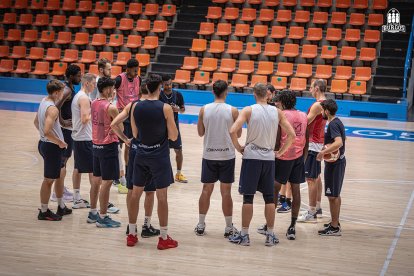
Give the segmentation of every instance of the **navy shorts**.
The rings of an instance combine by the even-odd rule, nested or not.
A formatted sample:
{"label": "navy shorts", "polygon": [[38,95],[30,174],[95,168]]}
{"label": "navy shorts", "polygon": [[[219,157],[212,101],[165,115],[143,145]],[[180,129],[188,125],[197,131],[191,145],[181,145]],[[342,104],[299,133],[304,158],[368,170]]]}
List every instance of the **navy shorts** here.
{"label": "navy shorts", "polygon": [[62,128],[62,132],[64,137],[64,140],[67,144],[68,145],[66,149],[64,149],[63,153],[64,163],[62,167],[64,167],[66,164],[66,160],[70,158],[72,155],[73,147],[72,130],[70,130]]}
{"label": "navy shorts", "polygon": [[[130,140],[133,136],[131,124],[132,123],[128,120],[130,119],[127,119],[123,122],[123,126],[124,130],[123,132]],[[119,144],[123,144],[123,142],[124,141],[120,140]]]}
{"label": "navy shorts", "polygon": [[38,146],[38,150],[44,161],[44,177],[50,179],[58,179],[60,176],[61,166],[61,162],[63,151],[59,146],[50,142],[39,141]]}
{"label": "navy shorts", "polygon": [[233,183],[234,181],[235,163],[235,159],[225,160],[208,160],[203,158],[202,162],[201,183],[214,183],[218,181],[222,183]]}
{"label": "navy shorts", "polygon": [[344,178],[346,166],[346,161],[345,157],[342,159],[340,159],[335,162],[325,162],[324,174],[325,190],[325,196],[332,197],[336,197],[340,196]]}
{"label": "navy shorts", "polygon": [[[126,187],[130,190],[132,190],[134,185],[133,184],[133,176],[134,166],[136,151],[136,145],[132,144],[130,148],[129,154],[128,165],[127,176],[127,183]],[[145,183],[145,186],[144,191],[147,192],[154,192],[156,189],[155,184],[152,180],[152,176],[149,181],[149,183]]]}
{"label": "navy shorts", "polygon": [[305,176],[306,178],[315,179],[319,177],[321,173],[321,162],[316,159],[318,152],[313,151],[309,151],[308,154],[307,158],[305,162]]}
{"label": "navy shorts", "polygon": [[74,141],[73,143],[74,155],[74,168],[78,170],[79,173],[92,173],[93,171],[93,146],[92,141]]}
{"label": "navy shorts", "polygon": [[103,181],[104,180],[110,180],[119,179],[120,172],[118,156],[118,143],[116,142],[106,145],[93,145],[93,175],[97,177],[101,177]]}
{"label": "navy shorts", "polygon": [[293,160],[285,160],[275,159],[275,179],[278,183],[282,184],[286,184],[288,182],[295,184],[300,184],[305,182],[305,175],[304,160],[303,156]]}
{"label": "navy shorts", "polygon": [[162,189],[170,186],[174,181],[170,158],[171,157],[167,156],[160,158],[143,158],[139,156],[135,156],[133,172],[133,182],[135,186],[144,187],[151,184],[152,180],[155,185],[155,189]]}
{"label": "navy shorts", "polygon": [[264,195],[274,195],[274,184],[275,168],[275,164],[274,160],[265,160],[243,159],[242,162],[240,178],[239,187],[239,192],[244,195],[255,195],[256,191],[260,191]]}
{"label": "navy shorts", "polygon": [[176,141],[169,140],[169,146],[170,150],[172,148],[177,150],[181,150],[182,148],[182,142],[180,132],[178,132],[178,136]]}

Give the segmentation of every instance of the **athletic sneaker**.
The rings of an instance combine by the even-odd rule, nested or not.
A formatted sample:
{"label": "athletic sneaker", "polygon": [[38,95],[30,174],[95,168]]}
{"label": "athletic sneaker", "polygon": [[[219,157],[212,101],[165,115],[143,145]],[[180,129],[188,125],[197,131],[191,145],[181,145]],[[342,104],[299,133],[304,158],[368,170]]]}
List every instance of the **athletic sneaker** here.
{"label": "athletic sneaker", "polygon": [[121,194],[126,194],[128,193],[128,189],[125,185],[119,184],[118,185],[118,193]]}
{"label": "athletic sneaker", "polygon": [[281,207],[277,209],[277,213],[289,213],[291,211],[291,207],[285,202],[284,202]]}
{"label": "athletic sneaker", "polygon": [[63,207],[65,208],[60,208],[60,206],[58,206],[56,214],[60,215],[61,216],[69,215],[72,214],[72,209],[67,208],[67,206]]}
{"label": "athletic sneaker", "polygon": [[265,224],[261,226],[257,229],[257,231],[258,233],[264,235],[266,235],[267,231],[267,225]]}
{"label": "athletic sneaker", "polygon": [[277,205],[276,207],[280,207],[282,204],[280,200],[280,194],[278,194],[278,198]]}
{"label": "athletic sneaker", "polygon": [[96,222],[96,226],[99,228],[116,228],[121,226],[121,223],[113,220],[108,216],[102,217],[104,218],[99,217]]}
{"label": "athletic sneaker", "polygon": [[318,218],[322,218],[323,217],[322,213],[322,209],[320,208],[321,209],[317,209],[316,214]]}
{"label": "athletic sneaker", "polygon": [[79,199],[79,200],[74,201],[72,208],[73,209],[90,208],[90,205],[88,201],[83,199]]}
{"label": "athletic sneaker", "polygon": [[341,228],[339,227],[336,228],[329,224],[329,226],[323,229],[318,231],[318,234],[322,236],[341,236]]}
{"label": "athletic sneaker", "polygon": [[[64,187],[63,198],[64,202],[72,202],[73,200],[73,193],[69,191],[67,187],[65,185]],[[51,201],[56,202],[57,200],[56,194],[53,192],[50,198]]]}
{"label": "athletic sneaker", "polygon": [[[326,224],[323,225],[324,228],[326,228],[330,226],[331,225],[331,221],[330,223]],[[338,222],[338,227],[341,228],[340,222],[339,224]]]}
{"label": "athletic sneaker", "polygon": [[197,236],[204,236],[205,234],[205,229],[206,225],[204,222],[204,225],[197,224],[197,225],[194,230],[194,232],[195,232]]}
{"label": "athletic sneaker", "polygon": [[117,187],[120,183],[120,181],[118,180],[113,180],[112,185]]}
{"label": "athletic sneaker", "polygon": [[234,235],[229,237],[229,241],[233,243],[238,244],[244,246],[249,246],[250,244],[249,234],[243,235],[242,236],[241,232],[239,232]]}
{"label": "athletic sneaker", "polygon": [[144,238],[148,238],[160,235],[160,231],[159,229],[155,229],[151,224],[149,227],[145,225],[142,226],[141,237]]}
{"label": "athletic sneaker", "polygon": [[279,240],[274,233],[266,233],[265,247],[266,246],[273,246],[277,244],[278,242],[279,244]]}
{"label": "athletic sneaker", "polygon": [[297,222],[302,222],[315,223],[317,222],[317,218],[316,214],[313,215],[309,212],[311,211],[308,211],[304,213],[298,218]]}
{"label": "athletic sneaker", "polygon": [[59,215],[54,213],[49,209],[48,208],[46,212],[41,212],[41,211],[39,208],[38,220],[59,221],[63,220],[62,219],[62,216]]}
{"label": "athletic sneaker", "polygon": [[286,236],[288,240],[295,240],[296,238],[296,234],[295,227],[289,227],[286,233]]}
{"label": "athletic sneaker", "polygon": [[184,183],[188,183],[188,181],[185,176],[181,173],[177,173],[175,176],[175,181],[177,182]]}
{"label": "athletic sneaker", "polygon": [[160,237],[159,236],[159,241],[157,247],[160,250],[162,250],[174,248],[178,246],[178,242],[174,240],[169,236],[167,234],[167,239],[165,239],[165,240]]}
{"label": "athletic sneaker", "polygon": [[132,247],[133,245],[134,247],[137,242],[138,244],[138,240],[137,235],[128,234],[127,237],[127,246]]}
{"label": "athletic sneaker", "polygon": [[107,212],[113,214],[117,214],[120,210],[119,208],[115,207],[115,205],[109,202],[108,205]]}
{"label": "athletic sneaker", "polygon": [[232,225],[231,227],[226,227],[225,230],[224,234],[224,238],[227,238],[231,236],[236,235],[239,231],[235,228],[233,224]]}
{"label": "athletic sneaker", "polygon": [[87,219],[87,223],[96,223],[98,219],[100,219],[99,213],[94,214],[91,212],[89,212],[88,215]]}

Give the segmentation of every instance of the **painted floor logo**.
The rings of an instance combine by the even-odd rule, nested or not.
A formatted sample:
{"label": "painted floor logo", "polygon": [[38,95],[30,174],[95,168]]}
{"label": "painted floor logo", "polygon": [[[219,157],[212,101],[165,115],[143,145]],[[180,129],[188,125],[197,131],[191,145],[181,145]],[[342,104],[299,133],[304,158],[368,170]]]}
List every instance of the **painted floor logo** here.
{"label": "painted floor logo", "polygon": [[382,30],[383,34],[385,32],[393,33],[404,32],[406,31],[406,26],[400,24],[400,13],[397,9],[393,8],[389,10],[387,14],[387,23],[386,25],[382,25]]}

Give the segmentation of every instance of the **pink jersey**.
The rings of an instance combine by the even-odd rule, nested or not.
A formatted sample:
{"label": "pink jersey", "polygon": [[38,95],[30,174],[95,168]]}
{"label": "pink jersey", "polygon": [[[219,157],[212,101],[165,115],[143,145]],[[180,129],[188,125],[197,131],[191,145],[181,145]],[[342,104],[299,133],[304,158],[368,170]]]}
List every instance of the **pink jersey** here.
{"label": "pink jersey", "polygon": [[108,114],[108,109],[111,104],[108,100],[104,99],[97,99],[92,102],[91,108],[92,120],[92,138],[93,144],[100,145],[105,145],[113,143],[118,142],[118,138],[116,134],[112,130],[110,126],[112,121],[112,120]]}
{"label": "pink jersey", "polygon": [[[296,110],[284,110],[283,112],[287,119],[294,129],[296,136],[293,145],[286,151],[287,152],[278,159],[282,160],[293,160],[298,158],[303,155],[303,150],[306,143],[307,115],[303,112]],[[286,131],[281,130],[281,148],[286,141],[287,137]]]}
{"label": "pink jersey", "polygon": [[138,100],[139,98],[140,81],[138,77],[134,78],[132,82],[129,81],[127,77],[126,73],[122,73],[118,76],[120,76],[122,80],[120,87],[117,90],[117,108],[121,110],[122,109],[131,102]]}
{"label": "pink jersey", "polygon": [[[324,136],[326,123],[327,121],[323,119],[322,114],[318,114],[313,121],[309,126],[309,142],[313,142],[319,144],[323,144],[324,142]],[[311,108],[309,108],[308,112],[309,114],[309,112]],[[322,102],[323,100],[322,101],[318,101],[318,102]]]}

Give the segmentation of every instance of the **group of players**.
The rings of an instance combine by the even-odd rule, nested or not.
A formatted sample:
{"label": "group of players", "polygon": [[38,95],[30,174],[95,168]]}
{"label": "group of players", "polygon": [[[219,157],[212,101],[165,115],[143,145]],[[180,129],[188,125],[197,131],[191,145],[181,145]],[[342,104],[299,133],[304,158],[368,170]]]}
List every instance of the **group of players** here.
{"label": "group of players", "polygon": [[[127,62],[127,70],[114,79],[110,79],[110,63],[105,60],[98,61],[99,77],[88,73],[81,75],[79,66],[69,65],[66,73],[67,83],[51,80],[47,85],[48,96],[41,101],[34,123],[40,134],[39,151],[44,160],[44,178],[40,192],[41,207],[38,216],[39,220],[59,221],[64,216],[72,213],[63,200],[65,169],[73,147],[74,157],[73,183],[74,187],[73,208],[91,208],[86,221],[102,228],[120,227],[121,223],[112,219],[108,214],[114,206],[108,202],[112,182],[122,176],[123,165],[120,161],[119,142],[125,143],[125,165],[128,216],[127,245],[132,247],[138,242],[136,225],[141,195],[145,192],[145,218],[141,233],[142,238],[160,235],[157,248],[162,250],[177,247],[179,243],[168,236],[168,209],[167,192],[174,179],[170,159],[170,147],[175,148],[177,164],[176,182],[188,182],[181,172],[183,157],[178,121],[178,112],[185,112],[184,99],[178,91],[173,91],[170,77],[151,74],[143,82],[138,75],[138,60],[132,59]],[[296,97],[292,91],[283,91],[277,94],[272,87],[260,83],[255,85],[253,91],[256,104],[246,107],[240,112],[235,108],[225,103],[228,89],[226,81],[217,81],[213,84],[214,102],[201,107],[197,128],[199,136],[204,136],[201,180],[203,187],[199,201],[199,221],[194,230],[197,235],[204,235],[206,226],[205,220],[215,182],[219,181],[222,198],[222,207],[226,225],[224,235],[231,242],[242,245],[250,245],[249,227],[253,214],[253,201],[256,191],[260,191],[264,197],[266,224],[257,231],[266,236],[265,245],[272,246],[280,242],[273,231],[278,195],[282,185],[292,196],[292,220],[286,234],[287,238],[293,241],[296,237],[295,225],[297,220],[304,222],[316,221],[317,215],[322,213],[320,207],[322,184],[320,177],[322,159],[326,158],[325,167],[325,194],[329,200],[332,221],[319,231],[320,235],[341,235],[339,216],[341,200],[340,195],[345,169],[345,130],[341,121],[335,116],[337,109],[335,100],[325,100],[326,81],[316,79],[311,85],[311,93],[317,100],[306,114],[295,109]],[[233,204],[230,187],[234,181],[236,151],[242,154],[242,160],[239,191],[243,196],[242,217],[242,230],[238,231],[232,222]],[[309,210],[298,219],[300,204],[300,183],[305,182],[305,176],[309,187]],[[90,203],[80,197],[81,173],[88,173],[90,182]],[[160,230],[151,227],[151,219],[155,192],[157,197]],[[58,204],[57,212],[53,213],[48,206],[53,183]],[[242,146],[239,141],[244,123],[248,123],[246,143]],[[80,92],[75,93],[74,85],[81,83]],[[287,202],[286,198],[281,195],[281,201]],[[329,123],[325,134],[325,122]],[[99,213],[97,205],[99,197]]]}

